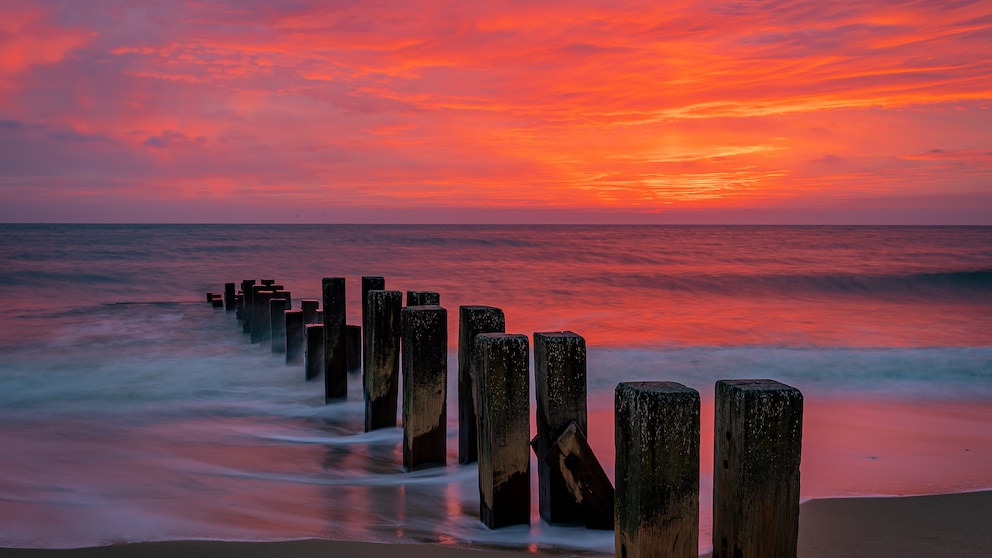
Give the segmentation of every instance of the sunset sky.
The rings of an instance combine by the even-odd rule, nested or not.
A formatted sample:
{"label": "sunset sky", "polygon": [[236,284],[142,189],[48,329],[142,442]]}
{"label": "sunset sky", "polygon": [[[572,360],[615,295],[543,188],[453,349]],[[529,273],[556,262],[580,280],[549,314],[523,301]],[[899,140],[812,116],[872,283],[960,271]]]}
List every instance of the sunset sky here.
{"label": "sunset sky", "polygon": [[0,222],[338,222],[811,223],[992,224],[992,1],[682,1],[400,2],[301,0],[4,0],[0,15]]}

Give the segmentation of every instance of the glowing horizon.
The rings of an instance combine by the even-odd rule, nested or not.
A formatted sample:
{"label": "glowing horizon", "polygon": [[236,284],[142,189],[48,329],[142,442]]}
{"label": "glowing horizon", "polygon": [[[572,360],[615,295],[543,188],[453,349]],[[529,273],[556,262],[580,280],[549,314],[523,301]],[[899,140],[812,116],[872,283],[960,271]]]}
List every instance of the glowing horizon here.
{"label": "glowing horizon", "polygon": [[0,221],[287,222],[784,222],[992,224],[992,65],[985,53],[992,26],[992,2],[672,2],[660,7],[646,2],[457,3],[427,2],[382,6],[359,2],[276,4],[258,1],[87,3],[12,0],[0,21]]}

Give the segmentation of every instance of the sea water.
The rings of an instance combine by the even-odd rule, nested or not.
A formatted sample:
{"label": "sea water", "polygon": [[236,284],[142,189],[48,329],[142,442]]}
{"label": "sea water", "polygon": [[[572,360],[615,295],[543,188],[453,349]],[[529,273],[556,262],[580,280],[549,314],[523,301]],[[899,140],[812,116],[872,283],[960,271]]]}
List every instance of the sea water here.
{"label": "sea water", "polygon": [[[460,304],[502,307],[509,333],[570,330],[584,336],[588,344],[589,440],[608,476],[613,477],[613,390],[619,381],[662,380],[685,383],[703,396],[700,550],[709,549],[713,382],[726,378],[773,378],[803,390],[806,403],[802,473],[803,498],[952,492],[992,488],[992,235],[989,227],[869,227],[50,225],[0,225],[0,547],[66,547],[176,539],[261,540],[320,538],[561,549],[610,553],[613,533],[542,524],[537,513],[536,467],[532,459],[532,525],[490,531],[480,524],[476,468],[457,465],[457,317]],[[205,293],[244,279],[275,279],[293,294],[294,309],[302,298],[319,298],[321,277],[346,276],[348,323],[360,324],[360,276],[384,275],[388,289],[438,291],[449,318],[448,466],[407,473],[401,468],[401,428],[364,433],[361,377],[350,376],[347,402],[324,405],[322,381],[305,382],[302,366],[289,366],[266,345],[251,345],[232,314],[206,304]]]}

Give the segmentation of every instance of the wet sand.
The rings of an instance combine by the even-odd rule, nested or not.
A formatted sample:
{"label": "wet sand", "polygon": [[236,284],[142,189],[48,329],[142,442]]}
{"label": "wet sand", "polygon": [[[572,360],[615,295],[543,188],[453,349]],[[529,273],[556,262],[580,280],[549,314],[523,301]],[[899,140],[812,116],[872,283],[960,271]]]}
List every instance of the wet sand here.
{"label": "wet sand", "polygon": [[[829,499],[809,501],[801,506],[799,558],[823,558],[839,556],[850,558],[877,558],[923,556],[932,558],[992,555],[992,529],[988,528],[992,510],[992,491],[957,494],[903,497]],[[501,558],[538,554],[557,556],[600,556],[592,553],[575,553],[544,549],[497,550],[422,544],[385,544],[342,541],[306,540],[283,542],[233,542],[187,541],[125,544],[81,549],[0,549],[0,558],[153,558],[179,556],[191,558],[226,556],[233,558],[264,558],[288,556],[300,558],[323,558],[327,556],[349,556],[359,558],[389,558],[397,556],[417,558]]]}

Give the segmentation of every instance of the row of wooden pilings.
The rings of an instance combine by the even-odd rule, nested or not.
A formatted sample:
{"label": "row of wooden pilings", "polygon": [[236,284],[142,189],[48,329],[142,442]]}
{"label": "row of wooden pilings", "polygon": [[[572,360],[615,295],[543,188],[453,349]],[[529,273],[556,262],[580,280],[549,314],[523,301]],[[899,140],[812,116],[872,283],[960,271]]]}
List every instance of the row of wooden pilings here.
{"label": "row of wooden pilings", "polygon": [[[572,332],[533,333],[537,435],[529,436],[529,341],[526,335],[506,334],[503,310],[488,306],[459,307],[458,370],[459,464],[479,462],[480,520],[490,528],[530,523],[530,450],[537,455],[540,517],[551,524],[582,524],[593,529],[614,529],[616,554],[622,557],[695,557],[698,551],[700,454],[700,397],[697,391],[675,382],[621,382],[615,390],[615,490],[587,442],[585,339]],[[325,402],[347,399],[347,370],[363,370],[366,430],[396,427],[399,375],[402,371],[403,467],[409,470],[446,464],[447,313],[435,291],[408,291],[404,308],[401,291],[386,291],[384,277],[362,277],[362,327],[346,325],[345,278],[337,277],[322,280],[322,309],[316,300],[302,300],[300,310],[291,309],[291,296],[272,280],[226,283],[224,295],[207,293],[208,302],[236,313],[252,343],[271,342],[273,353],[285,352],[287,364],[304,363],[306,380],[324,374]],[[713,521],[713,558],[793,558],[797,554],[803,397],[799,390],[773,380],[718,380],[715,387]]]}

